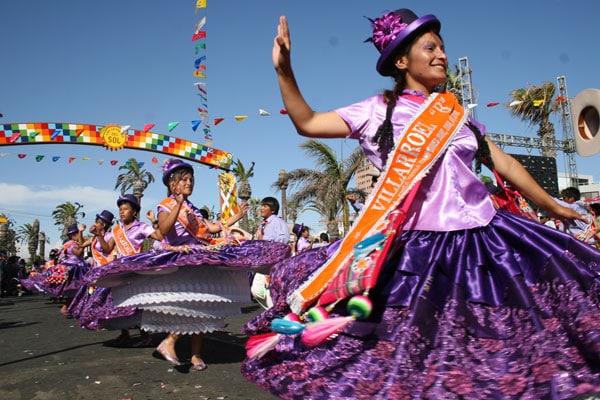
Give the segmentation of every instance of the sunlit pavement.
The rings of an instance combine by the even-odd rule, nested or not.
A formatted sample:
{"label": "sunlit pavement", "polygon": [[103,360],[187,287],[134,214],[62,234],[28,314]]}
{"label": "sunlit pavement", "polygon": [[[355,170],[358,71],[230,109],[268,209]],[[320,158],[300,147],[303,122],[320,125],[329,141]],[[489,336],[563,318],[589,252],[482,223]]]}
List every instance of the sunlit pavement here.
{"label": "sunlit pavement", "polygon": [[[165,334],[152,334],[152,346],[142,348],[118,347],[116,341],[119,331],[91,331],[80,328],[75,319],[63,317],[59,312],[60,306],[39,295],[25,294],[20,297],[4,297],[0,299],[0,398],[13,400],[82,399],[106,399],[110,400],[131,399],[275,399],[247,381],[240,375],[240,368],[244,355],[245,336],[241,334],[241,326],[260,311],[258,306],[252,302],[243,308],[244,316],[226,320],[228,324],[224,331],[206,334],[203,349],[203,358],[209,368],[200,372],[189,370],[190,364],[175,368],[167,362],[153,355],[154,350]],[[178,354],[182,360],[190,360],[190,342],[184,337],[177,344]],[[131,330],[132,340],[138,334],[138,330]]]}

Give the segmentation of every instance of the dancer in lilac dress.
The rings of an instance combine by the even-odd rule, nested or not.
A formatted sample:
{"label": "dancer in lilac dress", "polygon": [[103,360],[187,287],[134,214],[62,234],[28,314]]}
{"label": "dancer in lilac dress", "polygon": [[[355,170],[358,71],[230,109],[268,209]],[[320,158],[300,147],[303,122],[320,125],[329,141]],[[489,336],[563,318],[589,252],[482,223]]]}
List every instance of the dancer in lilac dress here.
{"label": "dancer in lilac dress", "polygon": [[67,236],[69,239],[64,243],[59,255],[58,263],[49,269],[43,282],[42,290],[45,292],[62,299],[64,303],[60,311],[64,315],[68,315],[68,308],[73,298],[79,289],[85,285],[83,277],[89,268],[89,264],[85,262],[83,257],[85,248],[80,245],[83,241],[81,232],[85,229],[85,224],[81,228],[76,224],[72,224],[67,229]]}
{"label": "dancer in lilac dress", "polygon": [[[113,260],[113,253],[107,248],[103,249],[112,236],[111,227],[114,221],[114,217],[113,213],[104,209],[101,213],[97,214],[94,224],[90,227],[89,231],[93,236],[79,245],[83,248],[90,247],[92,258],[92,262],[90,268],[97,268]],[[68,314],[75,318],[79,321],[81,326],[86,327],[87,323],[82,316],[83,310],[88,303],[95,290],[94,286],[82,285],[79,289],[68,307]]]}
{"label": "dancer in lilac dress", "polygon": [[[22,279],[21,282],[22,286],[27,290],[31,292],[37,292],[43,294],[47,294],[44,290],[44,284],[43,282],[49,274],[49,270],[58,263],[59,249],[52,249],[49,253],[49,257],[42,267],[40,271],[32,271],[26,279]],[[56,303],[56,297],[55,300]]]}
{"label": "dancer in lilac dress", "polygon": [[[350,233],[336,245],[309,251],[273,266],[271,273],[271,292],[275,305],[244,326],[252,344],[261,343],[260,352],[250,345],[242,369],[243,376],[273,394],[286,399],[487,399],[492,398],[565,399],[600,392],[600,282],[599,251],[571,237],[523,217],[494,209],[485,187],[470,168],[474,158],[485,161],[540,207],[565,220],[584,219],[581,215],[556,203],[517,162],[485,138],[485,127],[465,117],[466,113],[451,93],[435,91],[445,80],[448,63],[437,17],[430,15],[419,17],[403,8],[373,20],[373,41],[380,54],[377,72],[394,78],[395,89],[332,112],[315,113],[302,97],[291,68],[289,31],[285,17],[281,17],[273,50],[273,59],[285,107],[299,134],[314,138],[357,138],[367,157],[382,173],[355,226],[382,209],[394,212],[400,200],[381,193],[381,187],[411,185],[414,194],[402,232],[390,232],[393,242],[375,287],[367,294],[373,305],[370,313],[346,318],[348,299],[333,304],[328,320],[348,323],[345,328],[323,341],[310,341],[304,334],[312,327],[327,324],[307,323],[302,331],[286,321],[301,317],[311,321],[312,293],[315,303],[327,293],[316,290],[330,260],[357,241]],[[395,179],[396,175],[422,168],[410,182]],[[421,151],[427,138],[436,138],[426,150]],[[426,166],[418,161],[431,160]]]}
{"label": "dancer in lilac dress", "polygon": [[89,274],[88,279],[99,286],[111,287],[114,303],[119,307],[137,307],[141,310],[141,328],[150,332],[165,332],[169,334],[156,349],[163,358],[176,365],[182,364],[175,352],[175,344],[182,335],[192,335],[191,364],[193,370],[202,370],[207,367],[201,357],[202,334],[223,328],[225,317],[241,314],[241,306],[250,301],[247,272],[251,270],[268,271],[271,265],[285,258],[289,253],[289,248],[286,244],[258,241],[244,241],[240,244],[236,238],[227,236],[216,239],[211,235],[222,231],[224,226],[232,225],[242,218],[248,207],[242,202],[239,212],[227,220],[214,223],[203,218],[199,210],[188,200],[194,188],[193,166],[179,160],[168,160],[163,167],[163,182],[168,189],[168,196],[159,204],[157,212],[159,230],[164,238],[160,249],[119,259]]}

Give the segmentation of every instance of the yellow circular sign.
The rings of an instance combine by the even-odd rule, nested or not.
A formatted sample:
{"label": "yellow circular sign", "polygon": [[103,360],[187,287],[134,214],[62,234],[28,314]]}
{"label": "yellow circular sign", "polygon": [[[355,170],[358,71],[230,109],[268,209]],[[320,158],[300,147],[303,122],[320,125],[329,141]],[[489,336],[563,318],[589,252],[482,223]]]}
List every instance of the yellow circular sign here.
{"label": "yellow circular sign", "polygon": [[101,129],[101,135],[107,148],[114,150],[118,150],[124,147],[127,139],[127,135],[121,132],[121,127],[116,125],[109,125]]}

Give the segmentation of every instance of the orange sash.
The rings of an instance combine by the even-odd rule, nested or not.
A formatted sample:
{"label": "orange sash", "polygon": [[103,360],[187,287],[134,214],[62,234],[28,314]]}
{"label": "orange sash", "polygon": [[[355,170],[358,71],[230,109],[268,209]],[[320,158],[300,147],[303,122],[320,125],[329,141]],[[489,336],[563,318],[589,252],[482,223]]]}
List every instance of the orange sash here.
{"label": "orange sash", "polygon": [[140,249],[135,247],[128,238],[125,233],[125,230],[120,222],[118,224],[114,226],[112,231],[115,242],[116,247],[118,252],[123,256],[127,256],[132,255],[138,253]]}
{"label": "orange sash", "polygon": [[97,237],[92,238],[91,249],[92,256],[96,266],[101,266],[106,264],[112,261],[113,259],[113,255],[112,253],[107,256],[106,256],[100,251],[95,246],[98,241]]}
{"label": "orange sash", "polygon": [[417,113],[407,125],[399,137],[382,175],[359,216],[335,253],[296,290],[287,299],[292,311],[299,313],[313,304],[352,255],[354,246],[364,239],[386,228],[388,214],[399,206],[414,185],[423,178],[444,152],[465,121],[465,111],[452,93],[434,93],[420,108]]}
{"label": "orange sash", "polygon": [[[189,232],[201,243],[210,244],[212,243],[212,239],[205,224],[193,211],[193,210],[184,203],[181,206],[177,219],[185,228]],[[169,212],[173,212],[176,204],[176,200],[170,197],[161,200],[160,205],[167,209]]]}

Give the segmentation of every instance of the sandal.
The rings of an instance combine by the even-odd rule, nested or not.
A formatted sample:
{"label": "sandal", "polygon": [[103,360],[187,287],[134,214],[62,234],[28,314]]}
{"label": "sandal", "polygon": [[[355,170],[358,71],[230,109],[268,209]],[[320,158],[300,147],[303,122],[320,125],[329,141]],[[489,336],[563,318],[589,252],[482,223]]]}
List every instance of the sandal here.
{"label": "sandal", "polygon": [[[190,368],[196,371],[202,371],[206,369],[207,368],[207,364],[203,361],[199,354],[194,354],[191,359],[192,367]],[[194,364],[194,359],[199,360],[199,362],[195,363]]]}
{"label": "sandal", "polygon": [[174,345],[174,343],[166,340],[163,340],[156,349],[156,352],[162,356],[162,358],[176,366],[180,366],[182,364],[179,360],[176,355],[171,355],[165,347],[165,343],[167,343],[171,345]]}

